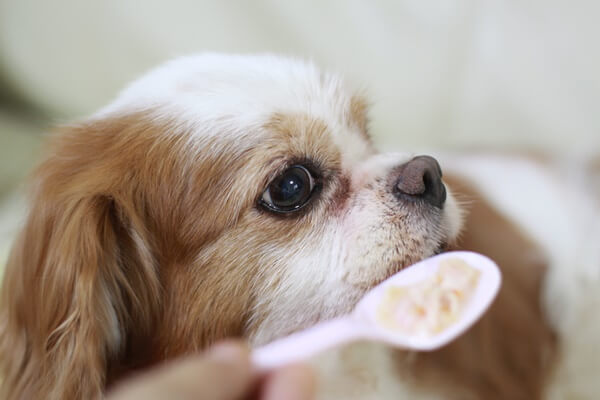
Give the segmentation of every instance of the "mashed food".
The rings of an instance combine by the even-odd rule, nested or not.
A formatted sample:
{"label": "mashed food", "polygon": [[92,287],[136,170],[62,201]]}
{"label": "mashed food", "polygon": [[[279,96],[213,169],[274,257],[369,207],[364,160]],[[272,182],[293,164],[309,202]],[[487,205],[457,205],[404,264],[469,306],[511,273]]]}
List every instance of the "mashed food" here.
{"label": "mashed food", "polygon": [[441,332],[457,321],[477,286],[480,275],[480,271],[470,266],[460,258],[450,258],[441,261],[437,273],[433,276],[410,286],[391,286],[387,288],[382,302],[377,311],[377,320],[384,327],[407,335],[430,336]]}

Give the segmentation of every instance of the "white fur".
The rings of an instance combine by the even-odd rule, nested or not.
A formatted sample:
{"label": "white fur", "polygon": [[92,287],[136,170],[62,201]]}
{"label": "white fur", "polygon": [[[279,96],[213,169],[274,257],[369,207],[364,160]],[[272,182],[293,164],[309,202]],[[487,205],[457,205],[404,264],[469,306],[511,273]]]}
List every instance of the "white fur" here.
{"label": "white fur", "polygon": [[359,160],[364,150],[364,144],[345,132],[350,129],[358,129],[349,125],[349,105],[353,93],[347,90],[338,76],[321,72],[313,64],[299,60],[268,55],[247,56],[218,54],[202,54],[175,59],[149,72],[123,90],[115,100],[92,117],[99,119],[139,111],[151,111],[157,119],[168,119],[189,127],[201,137],[229,133],[237,137],[247,132],[257,133],[274,112],[309,114],[324,121],[328,126],[336,142],[345,148],[345,162],[351,163]]}

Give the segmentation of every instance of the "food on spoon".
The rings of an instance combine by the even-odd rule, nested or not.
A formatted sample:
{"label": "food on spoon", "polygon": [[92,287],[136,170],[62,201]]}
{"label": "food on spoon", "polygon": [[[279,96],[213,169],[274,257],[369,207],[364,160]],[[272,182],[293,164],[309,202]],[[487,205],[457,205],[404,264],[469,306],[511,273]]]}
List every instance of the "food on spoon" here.
{"label": "food on spoon", "polygon": [[454,323],[458,321],[476,288],[481,274],[479,270],[472,267],[460,258],[448,258],[441,261],[436,274],[415,284],[406,286],[391,286],[387,288],[377,312],[376,318],[380,325],[388,329],[408,335],[429,336],[440,333]]}

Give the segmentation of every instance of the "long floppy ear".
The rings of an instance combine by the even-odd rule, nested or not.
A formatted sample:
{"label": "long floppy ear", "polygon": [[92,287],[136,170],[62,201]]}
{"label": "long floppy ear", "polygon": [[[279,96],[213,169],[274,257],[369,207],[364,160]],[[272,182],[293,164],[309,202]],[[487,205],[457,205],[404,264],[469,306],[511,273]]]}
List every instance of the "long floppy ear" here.
{"label": "long floppy ear", "polygon": [[130,325],[139,330],[149,329],[159,297],[158,280],[144,228],[128,200],[112,193],[102,193],[95,190],[86,157],[84,152],[54,155],[38,169],[31,211],[23,231],[15,244],[6,269],[2,288],[0,308],[0,358],[2,389],[0,396],[5,399],[93,399],[101,397],[111,365],[118,362],[119,354],[125,349]]}

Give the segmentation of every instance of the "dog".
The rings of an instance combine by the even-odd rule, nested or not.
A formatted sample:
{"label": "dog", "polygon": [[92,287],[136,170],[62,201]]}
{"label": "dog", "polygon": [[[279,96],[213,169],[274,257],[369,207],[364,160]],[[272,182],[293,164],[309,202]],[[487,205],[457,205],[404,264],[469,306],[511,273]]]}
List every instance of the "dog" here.
{"label": "dog", "polygon": [[592,164],[582,165],[582,182],[559,174],[548,160],[498,155],[417,155],[409,153],[378,153],[368,131],[368,102],[362,94],[351,91],[337,75],[320,72],[312,63],[269,55],[248,56],[205,54],[177,59],[155,69],[126,88],[116,100],[86,120],[60,128],[48,143],[48,155],[33,175],[30,213],[11,253],[3,282],[0,309],[2,393],[6,399],[100,399],[109,387],[139,370],[197,351],[225,337],[243,337],[256,346],[351,310],[365,292],[396,272],[420,260],[449,249],[467,249],[487,254],[501,266],[504,284],[492,308],[464,336],[439,351],[417,354],[370,343],[359,343],[331,351],[313,360],[319,375],[319,398],[430,398],[525,399],[586,397],[598,387],[589,368],[598,366],[598,324],[588,318],[600,305],[597,292],[599,231],[591,221],[598,216],[598,200],[591,194]]}

